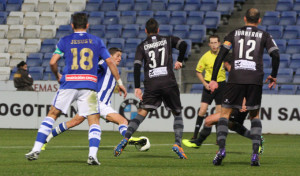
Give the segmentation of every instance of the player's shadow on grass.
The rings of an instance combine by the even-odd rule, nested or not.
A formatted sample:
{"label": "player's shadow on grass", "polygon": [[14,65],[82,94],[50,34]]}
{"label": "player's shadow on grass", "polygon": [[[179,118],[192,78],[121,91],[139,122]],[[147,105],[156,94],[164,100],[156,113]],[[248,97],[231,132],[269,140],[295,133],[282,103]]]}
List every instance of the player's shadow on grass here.
{"label": "player's shadow on grass", "polygon": [[231,161],[225,161],[227,162],[223,161],[225,162],[221,165],[250,165],[250,161],[235,161],[237,162]]}

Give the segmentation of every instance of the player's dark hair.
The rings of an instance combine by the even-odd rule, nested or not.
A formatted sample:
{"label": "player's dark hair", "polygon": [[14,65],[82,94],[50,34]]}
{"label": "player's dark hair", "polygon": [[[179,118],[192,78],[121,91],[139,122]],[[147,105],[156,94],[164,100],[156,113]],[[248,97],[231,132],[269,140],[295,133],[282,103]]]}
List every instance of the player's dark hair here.
{"label": "player's dark hair", "polygon": [[24,67],[22,66],[27,65],[25,61],[21,61],[18,65],[17,63],[17,68]]}
{"label": "player's dark hair", "polygon": [[121,52],[123,51],[119,48],[113,47],[108,49],[110,50],[109,51],[110,55],[113,55],[117,52]]}
{"label": "player's dark hair", "polygon": [[75,29],[85,29],[87,28],[88,20],[88,15],[85,13],[76,13],[72,15],[72,24],[73,24]]}
{"label": "player's dark hair", "polygon": [[218,42],[220,42],[220,37],[217,35],[210,35],[209,37],[209,41],[210,43],[210,39],[213,38],[217,38]]}
{"label": "player's dark hair", "polygon": [[247,10],[245,16],[248,23],[254,23],[252,24],[258,23],[260,17],[260,13],[258,9],[254,8],[251,8]]}
{"label": "player's dark hair", "polygon": [[147,31],[148,34],[153,33],[155,34],[158,33],[159,24],[158,23],[154,18],[150,18],[146,23],[145,27]]}

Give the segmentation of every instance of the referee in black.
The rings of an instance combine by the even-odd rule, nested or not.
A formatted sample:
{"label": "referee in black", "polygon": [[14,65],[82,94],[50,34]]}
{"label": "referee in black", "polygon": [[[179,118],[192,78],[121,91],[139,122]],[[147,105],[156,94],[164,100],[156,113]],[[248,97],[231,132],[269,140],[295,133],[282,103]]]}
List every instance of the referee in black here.
{"label": "referee in black", "polygon": [[263,79],[264,74],[263,69],[263,61],[262,57],[265,47],[272,58],[272,73],[267,77],[266,82],[269,82],[269,88],[276,87],[276,78],[279,66],[280,57],[278,48],[271,35],[264,31],[257,28],[258,25],[261,21],[259,9],[252,8],[248,9],[244,17],[245,26],[231,32],[225,37],[223,46],[222,46],[214,64],[212,80],[209,84],[212,92],[219,87],[216,81],[218,72],[223,60],[231,48],[233,51],[233,61],[231,64],[231,70],[229,73],[228,81],[223,94],[221,113],[221,117],[218,122],[217,138],[219,147],[219,150],[213,161],[213,165],[220,165],[222,162],[226,155],[225,146],[226,139],[228,132],[228,120],[233,108],[241,108],[244,96],[246,99],[246,106],[249,111],[249,115],[251,120],[251,132],[253,147],[253,152],[251,160],[251,166],[260,166],[258,153],[262,131],[262,125],[259,116],[259,112],[261,104]]}

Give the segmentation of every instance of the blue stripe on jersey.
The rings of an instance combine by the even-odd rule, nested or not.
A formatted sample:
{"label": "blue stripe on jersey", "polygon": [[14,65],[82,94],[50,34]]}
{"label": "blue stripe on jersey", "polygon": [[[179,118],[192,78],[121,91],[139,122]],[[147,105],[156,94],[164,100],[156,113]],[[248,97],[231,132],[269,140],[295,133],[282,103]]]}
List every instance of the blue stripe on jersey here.
{"label": "blue stripe on jersey", "polygon": [[101,69],[98,70],[100,71],[98,74],[98,95],[99,101],[104,103],[108,105],[109,103],[110,105],[110,99],[114,90],[116,83],[115,79],[108,67],[106,63],[107,62],[103,62],[99,65]]}
{"label": "blue stripe on jersey", "polygon": [[[113,91],[112,87],[113,88],[116,86],[112,84],[113,82],[114,77],[113,76],[110,72],[110,74],[109,73],[104,76],[109,76],[109,78],[106,88],[102,93],[100,99],[101,102],[105,102],[106,105],[106,103],[110,98],[110,96],[109,97],[106,95],[110,95],[111,93]],[[109,72],[111,71],[107,71]],[[103,86],[102,88],[104,88]]]}

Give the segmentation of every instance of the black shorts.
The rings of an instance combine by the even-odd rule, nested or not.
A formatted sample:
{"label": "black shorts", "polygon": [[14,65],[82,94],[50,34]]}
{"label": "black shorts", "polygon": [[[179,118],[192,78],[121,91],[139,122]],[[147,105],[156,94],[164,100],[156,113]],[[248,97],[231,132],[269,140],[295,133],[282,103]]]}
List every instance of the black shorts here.
{"label": "black shorts", "polygon": [[180,111],[181,113],[182,105],[181,107],[180,95],[178,86],[172,86],[174,87],[169,87],[167,88],[150,91],[145,90],[142,99],[143,97],[143,101],[140,102],[140,108],[145,109],[151,111],[157,109],[161,104],[163,102],[165,107],[167,110],[171,110],[179,113]]}
{"label": "black shorts", "polygon": [[259,109],[261,105],[262,91],[262,85],[248,84],[241,84],[227,83],[225,87],[225,89],[223,93],[222,107],[229,108],[236,108],[241,109],[242,107],[243,99],[246,98],[246,104],[247,110],[252,110]]}
{"label": "black shorts", "polygon": [[225,87],[226,83],[225,81],[221,82],[218,82],[218,86],[219,86],[217,90],[212,93],[208,90],[204,88],[203,90],[201,102],[207,103],[207,104],[211,105],[212,101],[215,100],[215,104],[217,105],[221,105],[222,103],[223,92]]}
{"label": "black shorts", "polygon": [[244,112],[240,112],[239,109],[234,108],[232,111],[231,115],[229,120],[232,121],[236,122],[242,125],[243,125],[244,122],[247,116],[249,111]]}

